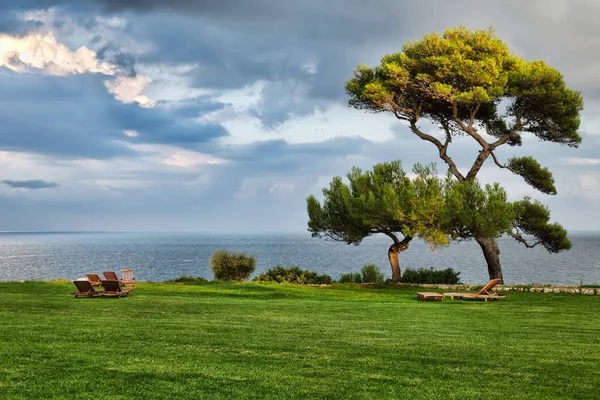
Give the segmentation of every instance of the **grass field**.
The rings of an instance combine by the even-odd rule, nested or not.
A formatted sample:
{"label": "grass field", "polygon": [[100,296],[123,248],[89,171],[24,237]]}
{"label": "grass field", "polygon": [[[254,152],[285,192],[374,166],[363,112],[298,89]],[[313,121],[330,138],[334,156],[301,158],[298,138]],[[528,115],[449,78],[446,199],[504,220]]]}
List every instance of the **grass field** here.
{"label": "grass field", "polygon": [[271,284],[208,284],[202,285],[140,284],[129,299],[75,299],[68,293],[75,288],[71,283],[0,283],[0,399],[64,399],[163,399],[330,398],[348,399],[387,398],[501,399],[600,398],[600,296],[528,293],[512,293],[503,300],[488,303],[459,300],[433,303],[416,302],[416,288],[305,287]]}

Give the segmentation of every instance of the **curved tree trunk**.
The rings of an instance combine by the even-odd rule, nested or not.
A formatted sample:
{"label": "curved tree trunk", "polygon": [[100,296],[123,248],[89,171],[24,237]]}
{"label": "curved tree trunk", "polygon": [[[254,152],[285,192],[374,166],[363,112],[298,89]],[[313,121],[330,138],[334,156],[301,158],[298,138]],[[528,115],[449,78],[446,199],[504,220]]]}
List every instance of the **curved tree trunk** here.
{"label": "curved tree trunk", "polygon": [[400,282],[401,276],[401,272],[399,263],[398,258],[398,254],[408,249],[409,243],[412,239],[412,237],[405,237],[401,242],[395,239],[395,243],[391,245],[388,251],[388,257],[392,271],[392,282]]}
{"label": "curved tree trunk", "polygon": [[475,237],[475,239],[480,246],[482,250],[487,263],[489,275],[490,279],[500,279],[502,285],[504,283],[503,278],[499,255],[500,251],[496,238],[487,238]]}

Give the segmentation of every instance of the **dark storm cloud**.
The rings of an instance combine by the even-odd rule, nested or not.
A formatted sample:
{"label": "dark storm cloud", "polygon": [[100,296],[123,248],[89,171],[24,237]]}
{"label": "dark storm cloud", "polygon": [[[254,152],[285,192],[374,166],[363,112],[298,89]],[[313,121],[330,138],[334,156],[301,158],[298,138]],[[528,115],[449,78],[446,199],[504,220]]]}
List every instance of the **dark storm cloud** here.
{"label": "dark storm cloud", "polygon": [[[137,74],[135,67],[136,60],[132,55],[121,51],[118,46],[110,42],[105,44],[96,51],[96,56],[100,61],[109,62],[117,67],[119,74],[131,77],[135,77]],[[92,41],[100,41],[101,37],[95,37]]]}
{"label": "dark storm cloud", "polygon": [[[22,74],[0,69],[0,82],[3,89],[0,93],[0,117],[3,122],[0,132],[0,150],[31,152],[71,157],[80,157],[103,158],[134,153],[113,141],[119,133],[107,121],[104,111],[107,104],[115,101],[107,93],[98,77],[88,75],[74,76],[67,79],[62,77]],[[82,91],[81,87],[87,87],[87,91]]]}
{"label": "dark storm cloud", "polygon": [[[600,82],[597,43],[600,31],[599,3],[593,1],[72,1],[8,0],[0,2],[0,10],[22,10],[55,6],[93,32],[97,21],[89,15],[121,15],[128,22],[122,34],[152,46],[148,52],[131,56],[121,49],[118,43],[97,36],[92,42],[102,48],[100,58],[119,65],[125,74],[134,75],[138,64],[196,65],[187,73],[193,86],[221,91],[264,82],[260,100],[251,111],[265,126],[274,127],[287,119],[346,102],[343,84],[358,63],[376,65],[383,54],[401,50],[402,44],[425,33],[463,24],[471,28],[495,27],[497,33],[516,54],[528,59],[544,59],[564,73],[569,85],[584,92],[586,129],[591,134],[600,132],[600,121],[593,122],[600,109]],[[30,75],[26,78],[0,76],[0,148],[39,152],[70,157],[104,158],[133,152],[116,142],[176,144],[229,160],[197,175],[207,178],[207,188],[170,186],[168,192],[159,189],[130,189],[124,202],[128,204],[127,212],[139,208],[146,213],[139,221],[164,221],[153,228],[196,228],[207,219],[224,229],[276,215],[281,218],[262,228],[276,227],[284,221],[303,223],[306,217],[304,199],[308,193],[318,193],[320,188],[313,185],[320,178],[345,174],[354,164],[369,170],[377,162],[401,159],[408,171],[414,162],[437,162],[440,171],[445,168],[433,146],[415,137],[398,124],[398,137],[380,144],[357,138],[333,139],[319,144],[290,144],[282,140],[239,146],[217,146],[213,140],[227,133],[218,125],[198,126],[190,120],[223,105],[203,97],[166,109],[141,109],[136,105],[123,105],[107,94],[99,77],[43,78]],[[593,159],[598,157],[599,136],[585,135],[579,150],[548,143],[527,142],[520,148],[504,148],[498,154],[504,160],[513,155],[533,155],[556,174],[559,195],[551,198],[553,216],[569,225],[596,226],[600,223],[592,201],[573,213],[568,200],[578,195],[576,174],[583,170],[599,170]],[[471,140],[456,140],[450,149],[461,170],[470,166],[478,149]],[[74,219],[76,225],[89,210],[99,209],[114,216],[123,211],[121,202],[79,203],[79,215]],[[260,200],[234,200],[239,188],[256,185]],[[277,189],[271,194],[272,182],[287,183],[296,187],[288,197],[276,197]],[[25,27],[8,17],[0,20],[9,32],[25,33],[36,26]],[[590,165],[563,162],[563,158],[590,158]],[[513,183],[511,173],[502,171],[499,180],[504,183]],[[139,137],[125,137],[121,130],[139,130]],[[181,225],[171,225],[171,219],[182,219]],[[561,219],[560,215],[572,215],[571,221]],[[185,180],[196,178],[187,170]],[[140,173],[140,181],[151,173]],[[62,212],[60,203],[53,211]],[[488,161],[486,168],[496,168]]]}
{"label": "dark storm cloud", "polygon": [[188,118],[196,118],[208,113],[224,109],[226,105],[220,102],[214,101],[211,96],[206,95],[204,96],[200,96],[182,101],[178,101],[172,109],[172,113],[174,117],[187,119]]}
{"label": "dark storm cloud", "polygon": [[[582,0],[576,1],[481,1],[476,4],[467,0],[448,2],[428,0],[418,2],[382,0],[375,5],[358,1],[322,1],[263,0],[253,1],[235,0],[218,2],[208,1],[132,1],[99,0],[88,2],[98,4],[107,12],[136,12],[140,14],[133,30],[153,39],[157,44],[155,52],[147,55],[146,61],[171,59],[198,63],[199,67],[190,72],[197,87],[236,88],[261,80],[267,81],[264,98],[255,113],[266,126],[276,125],[291,117],[309,114],[331,102],[345,102],[343,84],[358,63],[375,64],[384,53],[399,51],[406,40],[419,38],[425,33],[463,24],[473,28],[495,27],[498,35],[518,54],[529,59],[544,59],[565,73],[567,81],[591,100],[597,97],[592,90],[600,87],[596,73],[600,65],[596,55],[598,33],[600,29],[600,3]],[[299,83],[308,87],[305,95],[287,98],[274,95],[280,82]],[[302,66],[306,61],[313,61],[317,66],[315,74],[308,73]]]}
{"label": "dark storm cloud", "polygon": [[242,170],[247,174],[254,173],[284,174],[300,170],[307,170],[327,166],[330,161],[345,157],[349,154],[355,154],[365,149],[371,142],[360,137],[341,137],[317,143],[290,144],[283,140],[276,140],[264,141],[247,145],[224,146],[214,150],[216,156],[226,159],[231,160],[231,168]]}
{"label": "dark storm cloud", "polygon": [[35,179],[33,180],[2,180],[2,183],[12,188],[21,188],[34,190],[48,188],[52,188],[59,187],[60,184],[39,179]]}
{"label": "dark storm cloud", "polygon": [[[215,124],[198,124],[177,114],[176,107],[174,112],[162,108],[146,109],[133,104],[122,104],[107,93],[103,83],[106,77],[95,75],[77,75],[65,77],[20,74],[0,69],[0,83],[3,89],[0,93],[0,114],[3,124],[0,128],[0,150],[32,152],[74,158],[108,158],[119,155],[135,155],[134,151],[122,145],[119,141],[142,143],[172,144],[192,149],[213,139],[227,135],[225,129]],[[221,106],[201,100],[196,106],[199,116],[204,111]],[[124,136],[123,130],[134,130],[140,133],[139,137],[131,138]]]}
{"label": "dark storm cloud", "polygon": [[0,33],[2,33],[21,36],[27,34],[27,33],[40,27],[44,24],[38,21],[29,21],[25,22],[17,19],[14,12],[0,13]]}
{"label": "dark storm cloud", "polygon": [[[133,0],[39,1],[27,0],[21,3],[8,1],[11,6],[20,8],[62,6],[67,10],[79,10],[84,26],[93,26],[96,22],[81,10],[86,7],[109,14],[123,14],[131,21],[126,33],[153,43],[153,50],[141,56],[136,62],[180,62],[198,65],[188,73],[195,87],[219,89],[240,88],[260,80],[266,82],[262,102],[256,106],[255,115],[269,128],[293,117],[309,114],[334,102],[346,102],[343,85],[358,63],[375,64],[384,53],[399,51],[406,40],[419,38],[425,33],[463,24],[475,28],[495,27],[499,36],[508,42],[519,55],[533,59],[542,58],[563,71],[575,87],[583,90],[586,97],[596,97],[591,89],[600,87],[600,83],[590,83],[600,63],[595,58],[595,32],[600,31],[600,21],[594,17],[600,13],[600,4],[589,1],[535,0],[524,2],[513,0],[505,2],[485,0],[476,3],[466,0],[447,2],[428,0],[418,2],[410,1],[380,0],[375,5],[362,1],[272,0],[187,1]],[[132,58],[118,52],[111,62],[121,65],[132,75],[134,70]],[[282,82],[284,86],[302,85],[306,90],[303,94],[281,95]],[[308,61],[316,64],[315,73],[309,73],[304,67]]]}

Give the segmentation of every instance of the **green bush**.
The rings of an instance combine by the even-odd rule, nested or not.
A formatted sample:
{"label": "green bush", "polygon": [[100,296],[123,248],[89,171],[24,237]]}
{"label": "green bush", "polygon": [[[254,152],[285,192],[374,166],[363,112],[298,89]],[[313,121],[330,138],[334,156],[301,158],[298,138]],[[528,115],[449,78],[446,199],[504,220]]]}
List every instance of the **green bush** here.
{"label": "green bush", "polygon": [[339,283],[362,283],[362,278],[361,274],[357,272],[358,273],[354,273],[342,274],[340,278]]}
{"label": "green bush", "polygon": [[242,281],[247,280],[255,269],[256,265],[256,260],[254,256],[238,252],[228,252],[225,250],[217,250],[211,257],[209,261],[213,272],[215,280],[229,280]]}
{"label": "green bush", "polygon": [[280,283],[284,282],[300,284],[332,284],[332,278],[328,275],[324,274],[320,275],[315,272],[307,270],[302,270],[296,266],[286,268],[280,265],[276,265],[275,267],[270,269],[254,278],[253,281],[270,282],[276,282]]}
{"label": "green bush", "polygon": [[340,278],[339,283],[383,283],[385,278],[384,274],[376,265],[372,264],[368,264],[363,266],[360,273],[357,272],[355,273],[342,274]]}
{"label": "green bush", "polygon": [[201,284],[209,282],[207,279],[200,277],[186,276],[182,276],[178,278],[165,281],[165,283],[176,283],[195,284]]}
{"label": "green bush", "polygon": [[363,266],[361,270],[362,278],[362,283],[383,283],[385,278],[385,274],[374,264],[368,264]]}
{"label": "green bush", "polygon": [[461,273],[450,268],[443,270],[434,270],[433,268],[427,269],[422,268],[415,270],[407,268],[402,275],[401,281],[406,283],[423,284],[460,284],[459,274]]}

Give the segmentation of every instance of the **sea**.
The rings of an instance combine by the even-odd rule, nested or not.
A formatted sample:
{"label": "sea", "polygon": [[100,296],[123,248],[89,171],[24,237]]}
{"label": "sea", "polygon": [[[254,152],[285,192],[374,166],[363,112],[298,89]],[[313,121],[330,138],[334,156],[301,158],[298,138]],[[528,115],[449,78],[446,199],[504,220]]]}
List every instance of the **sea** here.
{"label": "sea", "polygon": [[[329,275],[338,280],[342,273],[359,272],[364,264],[375,264],[390,278],[391,274],[386,251],[392,242],[385,236],[368,237],[358,246],[311,237],[310,233],[260,234],[212,234],[189,232],[55,232],[19,233],[0,233],[0,281],[52,280],[61,278],[71,280],[84,277],[86,273],[98,273],[133,268],[137,281],[163,281],[183,276],[195,276],[213,279],[208,259],[217,250],[241,251],[255,256],[258,263],[254,276],[276,265],[294,266]],[[600,284],[600,231],[579,231],[568,234],[574,246],[571,250],[557,254],[549,254],[541,245],[529,250],[508,236],[499,239],[501,262],[506,283],[591,284]],[[399,256],[401,268],[430,268],[439,269],[452,268],[459,272],[462,283],[485,283],[488,279],[486,264],[480,247],[473,241],[454,243],[434,251],[424,242],[414,239],[409,249]]]}

